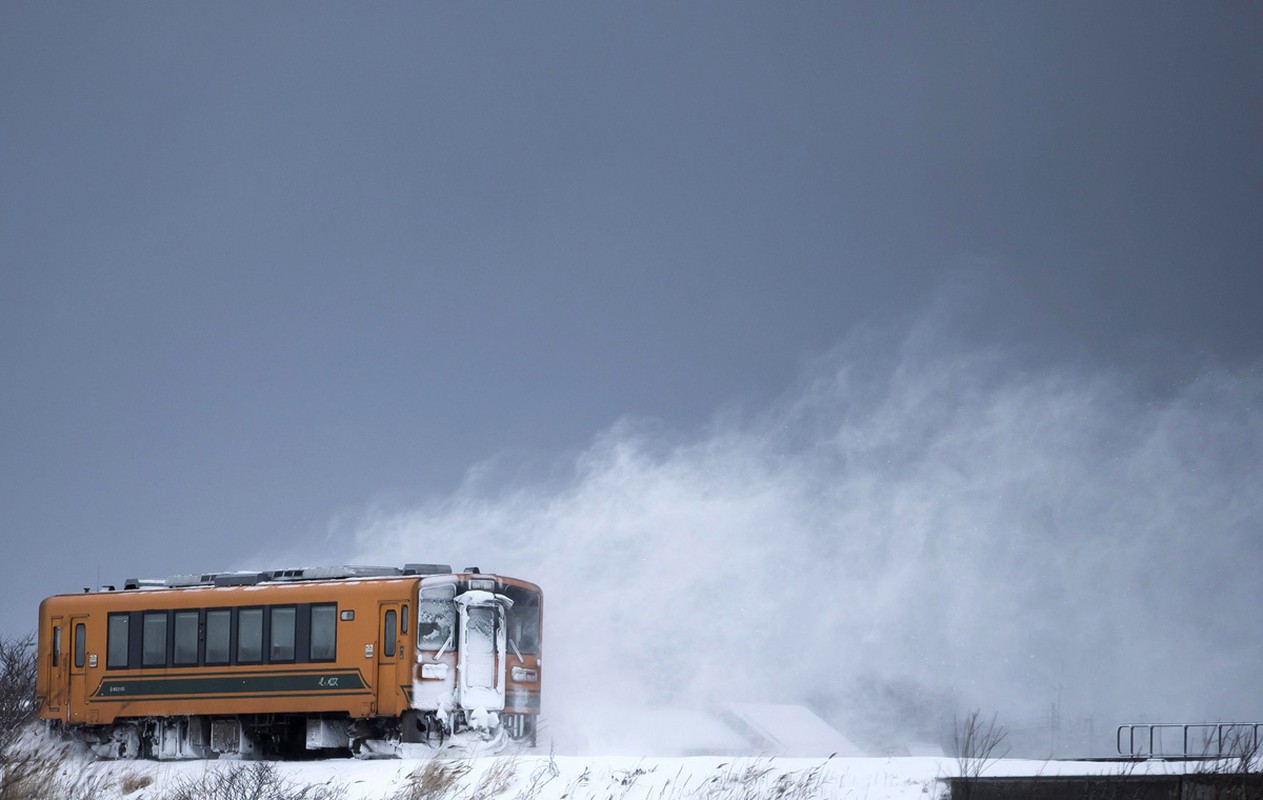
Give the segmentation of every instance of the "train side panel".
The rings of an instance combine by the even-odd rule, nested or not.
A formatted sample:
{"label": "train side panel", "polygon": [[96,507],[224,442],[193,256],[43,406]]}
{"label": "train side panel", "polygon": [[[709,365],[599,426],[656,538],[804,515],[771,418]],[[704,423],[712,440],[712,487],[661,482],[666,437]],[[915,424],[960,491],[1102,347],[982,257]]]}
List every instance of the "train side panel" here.
{"label": "train side panel", "polygon": [[75,725],[106,725],[125,718],[190,715],[273,714],[344,714],[353,718],[398,715],[408,707],[413,661],[417,578],[125,591],[55,596],[43,602],[40,609],[37,692],[40,717]]}

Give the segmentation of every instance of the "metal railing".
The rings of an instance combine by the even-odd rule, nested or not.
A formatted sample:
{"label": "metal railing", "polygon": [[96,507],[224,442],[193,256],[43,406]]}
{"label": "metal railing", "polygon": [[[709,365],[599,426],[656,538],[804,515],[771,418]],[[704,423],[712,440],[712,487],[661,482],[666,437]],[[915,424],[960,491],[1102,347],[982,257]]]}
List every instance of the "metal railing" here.
{"label": "metal railing", "polygon": [[1121,756],[1135,758],[1216,758],[1250,756],[1259,753],[1263,731],[1263,723],[1138,723],[1119,725],[1116,736],[1117,751]]}

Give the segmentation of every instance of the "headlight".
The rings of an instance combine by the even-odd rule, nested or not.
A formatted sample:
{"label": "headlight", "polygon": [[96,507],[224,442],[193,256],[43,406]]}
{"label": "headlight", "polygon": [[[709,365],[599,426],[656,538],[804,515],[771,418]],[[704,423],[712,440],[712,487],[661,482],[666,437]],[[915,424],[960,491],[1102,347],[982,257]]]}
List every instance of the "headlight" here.
{"label": "headlight", "polygon": [[443,680],[447,678],[449,669],[449,665],[444,663],[430,663],[422,665],[421,672],[421,679]]}
{"label": "headlight", "polygon": [[538,672],[534,669],[528,669],[518,666],[514,666],[511,671],[512,680],[516,682],[534,682],[538,680]]}

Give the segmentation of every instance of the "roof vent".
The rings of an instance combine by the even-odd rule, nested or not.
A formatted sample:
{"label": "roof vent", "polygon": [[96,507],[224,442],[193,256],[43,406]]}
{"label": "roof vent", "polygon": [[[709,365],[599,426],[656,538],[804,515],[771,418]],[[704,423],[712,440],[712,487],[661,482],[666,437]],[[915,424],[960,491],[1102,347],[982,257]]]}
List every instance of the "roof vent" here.
{"label": "roof vent", "polygon": [[400,576],[403,572],[398,568],[394,567],[372,566],[340,565],[334,566],[306,568],[301,570],[301,579],[308,580],[351,579],[357,578],[388,577]]}
{"label": "roof vent", "polygon": [[266,573],[266,579],[273,581],[284,581],[303,580],[306,570],[300,568],[295,569],[290,569],[274,570]]}
{"label": "roof vent", "polygon": [[264,574],[253,572],[227,573],[214,575],[213,580],[213,585],[217,587],[239,586],[252,585],[257,584],[264,576]]}
{"label": "roof vent", "polygon": [[212,573],[208,574],[190,574],[170,576],[166,580],[166,584],[171,587],[179,587],[206,586],[213,585],[216,574]]}
{"label": "roof vent", "polygon": [[159,579],[149,579],[127,578],[124,582],[124,590],[148,589],[166,588],[166,581]]}
{"label": "roof vent", "polygon": [[406,563],[403,568],[403,575],[423,575],[450,574],[452,570],[451,566],[447,564],[415,563]]}

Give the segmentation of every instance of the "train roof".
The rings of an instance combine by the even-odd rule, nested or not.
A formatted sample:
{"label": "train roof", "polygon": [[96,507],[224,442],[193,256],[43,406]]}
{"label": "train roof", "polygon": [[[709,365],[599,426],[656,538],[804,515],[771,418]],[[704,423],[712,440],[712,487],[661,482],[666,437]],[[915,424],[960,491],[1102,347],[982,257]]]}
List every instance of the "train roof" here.
{"label": "train roof", "polygon": [[[347,565],[289,568],[259,571],[243,571],[187,574],[171,576],[164,579],[147,579],[129,578],[124,581],[123,590],[166,589],[201,587],[222,587],[255,585],[262,583],[282,583],[437,575],[452,573],[451,565],[410,563],[402,567]],[[478,569],[472,566],[467,571],[477,573]]]}
{"label": "train roof", "polygon": [[121,590],[112,585],[103,585],[96,588],[84,587],[82,594],[59,594],[55,597],[83,597],[87,595],[139,596],[151,592],[193,590],[276,587],[344,583],[348,585],[401,579],[474,580],[483,577],[501,585],[515,585],[539,593],[541,588],[531,582],[505,575],[485,574],[475,565],[458,571],[446,564],[408,563],[401,567],[352,565],[319,566],[256,571],[238,571],[176,575],[163,579],[126,578]]}

